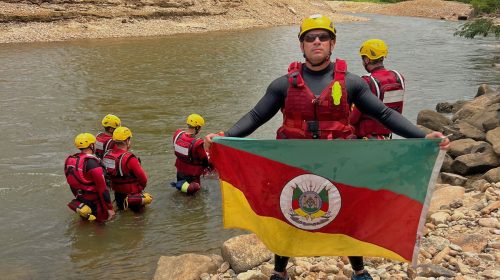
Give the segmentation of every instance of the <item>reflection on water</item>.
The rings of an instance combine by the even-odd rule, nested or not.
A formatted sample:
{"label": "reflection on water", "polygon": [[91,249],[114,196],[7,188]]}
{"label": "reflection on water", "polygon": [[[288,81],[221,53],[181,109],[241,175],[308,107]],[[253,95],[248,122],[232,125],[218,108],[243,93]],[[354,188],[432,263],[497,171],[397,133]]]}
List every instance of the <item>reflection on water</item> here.
{"label": "reflection on water", "polygon": [[[204,190],[194,197],[185,197],[168,185],[175,175],[171,136],[178,127],[183,127],[186,115],[195,112],[204,116],[207,122],[203,132],[227,129],[259,100],[269,83],[275,78],[285,73],[289,62],[302,59],[296,38],[297,26],[234,32],[219,32],[146,39],[81,41],[62,43],[20,44],[0,45],[0,128],[2,132],[0,183],[0,248],[0,271],[9,279],[41,279],[94,278],[102,277],[151,279],[159,256],[189,253],[218,253],[223,241],[242,231],[222,229],[221,196],[217,179],[204,179]],[[481,82],[500,86],[500,69],[492,67],[492,57],[500,55],[500,49],[494,39],[467,40],[451,36],[458,23],[424,19],[377,16],[371,22],[338,24],[338,41],[333,55],[347,59],[351,73],[363,74],[357,51],[361,42],[374,36],[385,39],[390,48],[387,66],[399,70],[407,79],[405,115],[413,121],[421,109],[434,107],[437,102],[472,98]],[[133,151],[142,161],[149,178],[147,190],[154,196],[154,201],[142,215],[118,213],[116,219],[104,226],[82,223],[65,205],[71,198],[62,170],[64,158],[75,151],[72,145],[73,136],[83,131],[98,132],[101,117],[109,113],[117,114],[133,132]],[[258,138],[272,138],[281,119],[277,116],[251,136]]]}

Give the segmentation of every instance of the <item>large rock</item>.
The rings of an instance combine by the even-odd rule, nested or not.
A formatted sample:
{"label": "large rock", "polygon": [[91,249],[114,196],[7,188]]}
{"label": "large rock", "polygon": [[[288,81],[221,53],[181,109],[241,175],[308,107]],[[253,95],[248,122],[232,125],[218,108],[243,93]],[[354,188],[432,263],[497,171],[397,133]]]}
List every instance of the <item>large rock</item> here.
{"label": "large rock", "polygon": [[453,122],[441,114],[431,110],[423,110],[421,111],[420,111],[417,117],[417,124],[421,125],[432,130],[439,131],[443,131],[443,127],[446,126],[453,124],[451,123]]}
{"label": "large rock", "polygon": [[458,131],[460,135],[464,135],[462,136],[466,138],[471,138],[475,140],[485,140],[485,132],[481,129],[468,123],[469,122],[458,120],[454,125]]}
{"label": "large rock", "polygon": [[216,259],[204,255],[188,254],[177,256],[164,256],[160,257],[156,271],[154,276],[154,280],[199,280],[202,273],[207,273],[212,274],[216,273],[219,266],[220,265]]}
{"label": "large rock", "polygon": [[225,242],[224,243],[221,250],[224,260],[228,262],[233,270],[237,273],[247,271],[259,265],[263,262],[268,261],[273,255],[259,239],[255,234],[248,234],[246,235],[241,235],[230,239]]}
{"label": "large rock", "polygon": [[458,139],[460,140],[453,141],[450,143],[450,147],[447,153],[453,157],[461,156],[462,155],[471,153],[471,151],[474,147],[478,145],[478,142],[472,139]]}
{"label": "large rock", "polygon": [[429,215],[431,215],[441,208],[440,207],[444,205],[448,205],[456,199],[462,199],[465,192],[465,188],[458,186],[454,186],[443,184],[435,191],[432,196],[431,201],[429,208]]}
{"label": "large rock", "polygon": [[500,182],[500,167],[495,168],[491,169],[483,175],[484,179],[491,183],[493,183]]}
{"label": "large rock", "polygon": [[486,107],[482,110],[466,118],[460,119],[482,130],[489,128],[490,130],[494,124],[500,122],[500,94],[498,103],[493,104]]}
{"label": "large rock", "polygon": [[483,95],[488,94],[494,93],[493,89],[487,84],[481,84],[478,88],[478,90],[475,97],[478,97]]}
{"label": "large rock", "polygon": [[464,104],[462,108],[453,115],[452,120],[453,121],[460,119],[464,120],[480,113],[484,113],[486,108],[490,105],[495,103],[497,100],[497,94],[487,94],[478,97]]}
{"label": "large rock", "polygon": [[498,158],[492,150],[488,150],[483,153],[468,154],[459,156],[454,160],[451,166],[454,173],[462,175],[470,175],[479,173],[483,173],[491,169],[496,167],[500,165]]}
{"label": "large rock", "polygon": [[486,141],[490,143],[493,147],[494,152],[498,155],[500,156],[500,127],[498,127],[494,129],[487,132],[486,135]]}
{"label": "large rock", "polygon": [[445,154],[445,156],[441,169],[442,172],[446,172],[450,173],[452,169],[451,170],[451,165],[453,161],[453,159],[449,154]]}

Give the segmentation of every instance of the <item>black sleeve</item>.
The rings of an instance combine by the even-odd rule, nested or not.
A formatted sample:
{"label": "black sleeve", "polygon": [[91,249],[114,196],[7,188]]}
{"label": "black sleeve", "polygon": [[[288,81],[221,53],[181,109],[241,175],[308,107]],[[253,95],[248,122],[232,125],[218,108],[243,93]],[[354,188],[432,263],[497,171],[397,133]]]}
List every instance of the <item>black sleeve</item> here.
{"label": "black sleeve", "polygon": [[86,161],[85,169],[86,171],[90,171],[90,170],[98,167],[100,168],[101,166],[97,160],[92,158]]}
{"label": "black sleeve", "polygon": [[227,131],[225,132],[225,136],[234,137],[245,137],[251,134],[259,127],[271,119],[280,109],[284,103],[284,102],[288,88],[288,83],[287,76],[285,75],[273,81],[268,87],[264,96],[259,101],[251,111],[246,114],[235,124]]}
{"label": "black sleeve", "polygon": [[348,100],[350,104],[354,104],[361,112],[377,120],[394,133],[406,138],[424,138],[426,134],[396,111],[389,108],[372,93],[368,85],[362,78],[350,73],[347,73],[346,78],[346,86],[348,94]]}

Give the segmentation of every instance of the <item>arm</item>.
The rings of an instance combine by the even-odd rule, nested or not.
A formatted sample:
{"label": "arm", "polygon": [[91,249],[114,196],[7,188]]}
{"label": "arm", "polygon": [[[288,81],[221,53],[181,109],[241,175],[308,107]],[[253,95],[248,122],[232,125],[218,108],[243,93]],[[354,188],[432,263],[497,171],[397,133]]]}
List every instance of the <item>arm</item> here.
{"label": "arm", "polygon": [[114,212],[112,203],[110,195],[107,189],[106,182],[104,176],[103,170],[99,164],[96,160],[91,159],[87,161],[86,166],[87,174],[89,174],[96,186],[96,190],[99,197],[99,201],[103,209],[107,209],[108,213],[108,220],[114,216]]}
{"label": "arm", "polygon": [[135,175],[139,183],[142,187],[143,190],[146,187],[147,183],[147,176],[140,163],[137,157],[133,156],[128,160],[127,165],[127,167],[130,171],[132,173]]}

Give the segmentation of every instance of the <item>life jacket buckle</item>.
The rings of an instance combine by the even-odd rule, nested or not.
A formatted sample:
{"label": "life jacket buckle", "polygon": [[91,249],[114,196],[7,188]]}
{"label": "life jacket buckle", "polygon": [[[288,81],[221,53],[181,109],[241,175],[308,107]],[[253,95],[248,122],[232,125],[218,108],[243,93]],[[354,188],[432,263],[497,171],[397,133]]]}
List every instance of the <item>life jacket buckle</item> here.
{"label": "life jacket buckle", "polygon": [[307,128],[312,134],[312,138],[314,139],[318,139],[319,137],[319,122],[317,121],[307,121]]}

